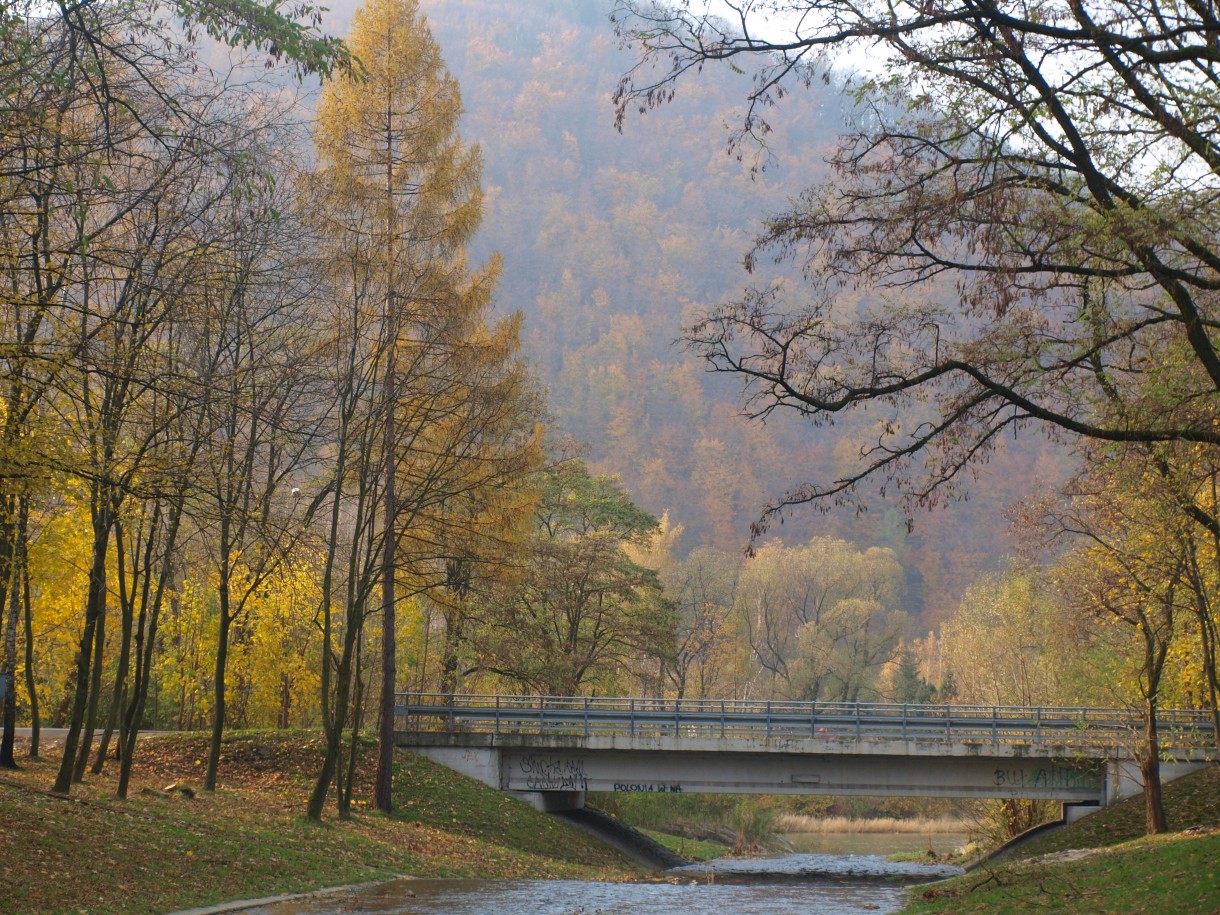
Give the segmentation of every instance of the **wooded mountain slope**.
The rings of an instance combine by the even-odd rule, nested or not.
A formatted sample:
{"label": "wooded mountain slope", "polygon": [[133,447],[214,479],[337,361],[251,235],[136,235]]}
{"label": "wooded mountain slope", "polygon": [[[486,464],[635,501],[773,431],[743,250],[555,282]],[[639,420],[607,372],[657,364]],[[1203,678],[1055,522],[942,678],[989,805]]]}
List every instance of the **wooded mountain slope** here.
{"label": "wooded mountain slope", "polygon": [[[621,135],[615,131],[611,93],[632,58],[616,41],[603,0],[426,0],[422,5],[464,94],[463,136],[483,146],[488,206],[483,228],[473,247],[477,258],[498,250],[505,258],[499,305],[525,312],[525,344],[548,387],[556,430],[588,443],[591,469],[620,475],[639,505],[684,527],[679,552],[702,544],[733,551],[742,547],[762,506],[805,476],[831,476],[853,461],[870,428],[844,424],[816,430],[779,415],[762,424],[741,418],[735,383],[711,375],[674,340],[703,310],[766,278],[766,270],[800,287],[786,265],[765,264],[751,277],[741,263],[762,218],[826,172],[823,159],[852,109],[838,87],[819,84],[786,100],[783,116],[774,118],[763,172],[748,148],[741,159],[727,152],[729,126],[737,119],[751,76],[724,69],[685,86],[678,102],[627,122]],[[965,585],[1012,550],[1003,507],[1025,496],[1039,478],[1061,478],[1065,455],[1033,437],[997,454],[966,500],[917,517],[910,534],[901,515],[879,497],[865,516],[797,512],[770,533],[794,544],[819,533],[895,548],[906,570],[905,608],[934,624],[955,607]],[[331,15],[339,32],[357,4],[344,0]]]}

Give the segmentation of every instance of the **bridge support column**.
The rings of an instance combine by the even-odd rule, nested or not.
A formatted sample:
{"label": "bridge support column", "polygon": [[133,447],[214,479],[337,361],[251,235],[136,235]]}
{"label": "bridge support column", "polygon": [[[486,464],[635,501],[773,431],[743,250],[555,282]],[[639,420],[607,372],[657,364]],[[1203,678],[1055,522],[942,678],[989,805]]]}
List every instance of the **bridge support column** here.
{"label": "bridge support column", "polygon": [[1076,822],[1103,809],[1105,805],[1094,802],[1090,803],[1065,803],[1062,805],[1063,813],[1063,820],[1064,824],[1071,824]]}
{"label": "bridge support column", "polygon": [[[1106,806],[1143,793],[1143,780],[1138,761],[1133,760],[1112,760],[1107,765],[1106,788]],[[1161,782],[1165,784],[1206,767],[1209,763],[1197,762],[1180,762],[1162,761],[1160,767]]]}
{"label": "bridge support column", "polygon": [[503,754],[498,747],[478,747],[438,746],[425,748],[421,747],[414,748],[414,752],[462,774],[499,790],[504,790],[507,784],[503,771]]}
{"label": "bridge support column", "polygon": [[[508,777],[505,771],[504,754],[499,747],[416,747],[415,752],[451,769],[499,790],[508,789]],[[557,790],[535,791],[508,790],[509,794],[543,812],[554,812],[584,808],[585,790]]]}

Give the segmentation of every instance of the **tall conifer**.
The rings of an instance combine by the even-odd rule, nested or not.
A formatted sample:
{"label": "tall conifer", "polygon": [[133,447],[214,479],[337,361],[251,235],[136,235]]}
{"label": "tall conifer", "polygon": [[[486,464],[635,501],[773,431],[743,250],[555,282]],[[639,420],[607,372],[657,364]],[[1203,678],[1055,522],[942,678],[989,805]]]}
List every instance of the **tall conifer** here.
{"label": "tall conifer", "polygon": [[[365,396],[363,440],[380,450],[359,493],[375,492],[381,521],[372,525],[371,500],[365,506],[374,535],[365,552],[373,558],[362,569],[368,588],[347,588],[350,595],[371,592],[379,580],[382,638],[377,807],[390,811],[398,598],[427,588],[405,544],[440,545],[446,538],[418,533],[441,516],[441,504],[457,492],[469,492],[474,480],[510,470],[491,461],[487,473],[471,472],[470,464],[487,458],[484,432],[504,425],[495,413],[521,395],[520,368],[515,364],[516,320],[491,330],[484,319],[499,261],[472,272],[463,253],[482,216],[481,165],[479,150],[465,146],[457,133],[461,97],[415,0],[371,0],[356,15],[348,45],[363,65],[363,73],[328,84],[320,106],[315,139],[318,152],[319,229],[333,240],[332,269],[352,326],[368,329],[359,372],[371,383]],[[317,817],[332,774],[338,772],[338,746],[353,688],[351,664],[339,663],[333,685],[327,670],[322,678],[329,757],[311,801],[310,814]],[[488,399],[487,388],[507,381],[518,394]],[[486,363],[498,339],[502,372],[486,373]],[[344,658],[359,648],[349,635],[356,623],[349,611]],[[322,621],[329,640],[329,617]]]}

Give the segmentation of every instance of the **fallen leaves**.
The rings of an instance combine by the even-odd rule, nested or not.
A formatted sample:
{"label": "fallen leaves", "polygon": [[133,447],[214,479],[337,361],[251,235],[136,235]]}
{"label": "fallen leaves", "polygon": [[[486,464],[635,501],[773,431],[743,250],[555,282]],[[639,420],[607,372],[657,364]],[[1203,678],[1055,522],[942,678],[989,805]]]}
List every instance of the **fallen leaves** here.
{"label": "fallen leaves", "polygon": [[[45,793],[56,766],[43,760],[0,782],[0,836],[13,837],[14,855],[0,855],[0,885],[5,885],[4,911],[72,910],[87,891],[92,915],[166,911],[200,904],[407,874],[517,878],[629,876],[622,858],[584,835],[560,828],[527,806],[405,753],[396,786],[399,815],[391,818],[367,813],[373,772],[358,775],[352,820],[341,823],[329,811],[322,829],[302,815],[319,759],[317,742],[292,734],[239,738],[226,744],[222,789],[189,800],[180,794],[166,797],[160,789],[184,784],[204,757],[205,739],[180,735],[142,740],[128,802],[115,800],[111,771],[76,788],[68,802]],[[28,874],[40,874],[46,879],[30,882]]]}

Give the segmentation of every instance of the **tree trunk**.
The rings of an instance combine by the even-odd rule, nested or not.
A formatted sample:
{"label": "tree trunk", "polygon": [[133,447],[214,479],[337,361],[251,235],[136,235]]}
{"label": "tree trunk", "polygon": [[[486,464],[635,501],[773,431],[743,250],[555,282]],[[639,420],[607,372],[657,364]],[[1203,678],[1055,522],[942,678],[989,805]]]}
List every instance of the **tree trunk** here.
{"label": "tree trunk", "polygon": [[451,608],[445,615],[445,630],[440,671],[439,691],[444,695],[452,695],[457,691],[458,681],[459,658],[458,654],[460,641],[459,632],[460,623],[453,619],[453,615],[460,612],[457,608]]}
{"label": "tree trunk", "polygon": [[[335,779],[340,757],[340,747],[348,698],[350,654],[348,649],[350,629],[364,624],[358,607],[349,608],[341,657],[336,666],[332,648],[333,634],[333,594],[335,565],[337,561],[344,479],[347,471],[349,417],[344,409],[341,415],[335,471],[335,483],[321,588],[322,646],[322,667],[320,679],[321,713],[325,745],[323,762],[307,805],[307,816],[313,821],[320,822],[330,788]],[[348,388],[343,393],[344,398],[351,393]],[[332,667],[335,680],[332,691]]]}
{"label": "tree trunk", "polygon": [[106,758],[118,721],[120,709],[124,703],[124,682],[116,677],[114,693],[101,738],[98,745],[90,771],[94,776],[103,773]]}
{"label": "tree trunk", "polygon": [[1213,738],[1217,746],[1220,746],[1220,683],[1217,672],[1217,634],[1213,617],[1206,606],[1195,608],[1200,626],[1200,633],[1202,660],[1208,695],[1205,705],[1210,711],[1213,734]]}
{"label": "tree trunk", "polygon": [[394,367],[394,344],[391,340],[386,374],[385,465],[382,574],[383,643],[382,648],[382,684],[379,715],[378,764],[374,793],[376,807],[387,814],[393,812],[392,777],[396,675],[395,565],[397,540],[395,535],[397,510],[395,491],[395,439],[393,383]]}
{"label": "tree trunk", "polygon": [[0,739],[0,768],[15,769],[17,765],[14,757],[16,717],[16,627],[19,609],[21,573],[19,558],[19,545],[21,525],[17,516],[20,512],[17,500],[10,497],[6,502],[8,518],[0,528],[0,535],[3,539],[3,555],[0,559],[0,617],[3,621],[3,664],[0,668],[0,691],[3,695],[2,708],[3,733]]}
{"label": "tree trunk", "polygon": [[325,753],[322,767],[308,803],[307,816],[316,821],[320,820],[330,786],[339,778],[340,815],[342,815],[343,786],[340,765],[342,758],[341,748],[349,704],[356,634],[362,625],[363,614],[358,610],[349,615],[344,635],[344,644],[340,661],[335,672],[335,688],[333,697],[324,697],[324,702],[334,701],[333,708],[324,712]]}
{"label": "tree trunk", "polygon": [[[5,686],[3,705],[3,735],[0,739],[0,768],[17,769],[14,753],[16,720],[16,626],[20,610],[21,572],[17,563],[13,562],[10,570],[11,588],[7,589],[8,611],[4,621],[4,664],[0,674]],[[17,552],[14,548],[14,559]]]}
{"label": "tree trunk", "polygon": [[106,600],[108,584],[104,570],[106,559],[105,554],[118,517],[117,498],[108,490],[106,494],[105,530],[100,539],[103,552],[103,568],[101,605],[95,630],[95,639],[89,684],[87,710],[84,725],[84,738],[79,750],[72,781],[80,782],[84,777],[97,720],[98,705],[102,691],[102,677],[104,666],[104,652],[106,633],[107,604]]}
{"label": "tree trunk", "polygon": [[325,742],[323,762],[307,805],[307,816],[316,822],[320,822],[325,805],[326,798],[334,778],[339,758],[339,749],[337,737],[333,729],[327,729],[325,735]]}
{"label": "tree trunk", "polygon": [[102,675],[104,667],[104,650],[106,634],[106,614],[102,613],[95,628],[95,639],[83,733],[83,739],[80,745],[73,772],[73,782],[82,782],[88,763],[88,759],[97,722],[98,703],[102,689]]}
{"label": "tree trunk", "polygon": [[340,773],[338,792],[338,812],[341,820],[349,820],[351,816],[351,804],[357,764],[360,748],[359,735],[363,722],[364,680],[360,673],[361,669],[363,640],[362,633],[357,633],[352,671],[353,688],[350,750],[344,772]]}
{"label": "tree trunk", "polygon": [[1139,763],[1143,784],[1146,818],[1146,832],[1150,835],[1165,833],[1168,829],[1163,800],[1159,764],[1159,741],[1156,717],[1157,703],[1155,698],[1149,698],[1145,704],[1144,738],[1139,756]]}
{"label": "tree trunk", "polygon": [[107,549],[110,529],[110,516],[107,508],[99,508],[95,513],[93,525],[93,543],[84,623],[75,668],[73,697],[61,763],[52,791],[63,794],[69,793],[73,780],[72,775],[85,717],[96,630],[105,611],[107,581],[106,576]]}
{"label": "tree trunk", "polygon": [[135,635],[135,651],[136,667],[128,704],[121,720],[119,741],[120,759],[120,772],[116,795],[120,798],[127,798],[134,752],[145,709],[150,682],[160,610],[163,603],[167,584],[173,572],[173,555],[183,507],[179,504],[175,506],[166,537],[161,570],[151,604],[142,605]]}
{"label": "tree trunk", "polygon": [[32,621],[32,604],[30,582],[27,562],[23,561],[22,583],[25,630],[25,675],[28,698],[30,705],[30,718],[31,734],[28,756],[35,759],[39,757],[41,721],[40,710],[34,672],[35,663]]}
{"label": "tree trunk", "polygon": [[204,788],[209,791],[214,791],[216,787],[220,751],[225,719],[225,681],[231,620],[228,615],[228,603],[223,590],[220,605],[220,619],[215,670],[214,700],[211,735]]}
{"label": "tree trunk", "polygon": [[399,327],[395,269],[396,261],[396,204],[394,196],[395,160],[394,113],[394,95],[391,90],[385,97],[385,199],[387,219],[385,242],[385,264],[386,298],[383,324],[386,346],[386,360],[383,399],[384,418],[383,469],[384,502],[382,572],[383,636],[382,657],[382,685],[379,716],[378,765],[374,791],[376,807],[387,814],[393,811],[392,788],[393,737],[395,693],[397,682],[396,658],[395,575],[397,515],[396,492],[397,456],[396,413],[396,363]]}
{"label": "tree trunk", "polygon": [[91,770],[92,774],[101,774],[112,738],[126,700],[127,687],[133,627],[135,588],[139,583],[139,562],[134,562],[132,587],[127,586],[126,547],[123,534],[123,524],[119,520],[114,527],[121,627],[120,642],[120,653],[115,676],[113,693],[104,731]]}

